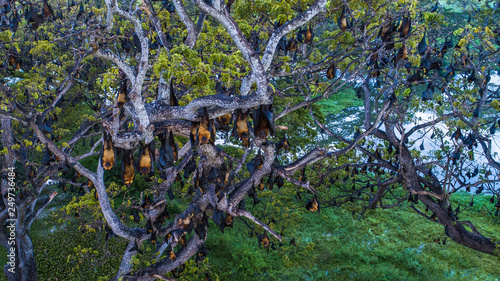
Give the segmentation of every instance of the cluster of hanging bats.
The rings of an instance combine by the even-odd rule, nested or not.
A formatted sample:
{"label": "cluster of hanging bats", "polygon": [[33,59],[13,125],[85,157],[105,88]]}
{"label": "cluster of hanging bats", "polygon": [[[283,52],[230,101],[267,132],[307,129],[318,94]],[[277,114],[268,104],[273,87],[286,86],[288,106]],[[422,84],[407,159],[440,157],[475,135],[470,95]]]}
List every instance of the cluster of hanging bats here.
{"label": "cluster of hanging bats", "polygon": [[[243,147],[248,148],[250,144],[250,133],[252,125],[249,121],[249,115],[253,117],[253,134],[256,138],[264,140],[275,134],[275,128],[272,105],[261,105],[250,110],[237,109],[233,114],[225,114],[212,121],[209,117],[207,108],[200,109],[202,118],[201,122],[191,121],[190,142],[193,149],[200,145],[213,145],[215,141],[215,122],[219,123],[220,127],[229,130],[231,120],[234,127],[232,133],[233,137],[241,139]],[[136,171],[142,175],[153,175],[155,167],[155,162],[162,178],[166,176],[165,170],[173,166],[178,159],[179,150],[174,138],[172,130],[158,134],[160,146],[157,159],[155,159],[155,142],[145,145],[141,143],[137,161],[132,150],[121,150],[123,182],[129,186],[133,181]],[[215,182],[215,195],[220,199],[226,186],[230,184],[234,176],[231,172],[232,168],[231,161],[228,168],[224,162],[221,169],[211,168],[210,173],[195,173],[194,183],[187,193],[191,193],[197,190],[204,194],[208,182]],[[101,162],[104,169],[109,170],[115,166],[117,155],[110,135],[106,130],[103,134],[103,146],[101,152]],[[233,219],[231,215],[216,209],[212,217],[223,233],[225,227],[232,227]],[[149,220],[145,228],[152,234],[150,241],[156,243],[156,229],[161,228],[161,224],[168,218],[168,213],[162,214],[153,222]],[[121,109],[128,100],[128,94],[126,78],[121,83],[115,106]],[[256,157],[249,161],[246,166],[250,174],[262,168],[264,162],[260,150]],[[198,170],[194,157],[184,166],[184,178],[188,178],[192,173]],[[320,213],[320,204],[318,199],[315,195],[305,206],[307,210]],[[283,177],[270,175],[267,183],[271,190],[275,184],[280,188],[284,185]],[[259,244],[265,248],[274,246],[269,240],[267,233],[259,235]],[[172,81],[170,87],[170,97],[169,102],[170,106],[179,106]],[[187,228],[192,228],[200,237],[204,238],[203,226],[187,224]],[[277,151],[282,148],[288,150],[290,146],[287,139],[283,138],[276,146]],[[254,187],[250,190],[248,195],[253,198],[255,204],[259,203]],[[146,208],[152,204],[150,198],[146,197],[141,207]],[[301,172],[299,179],[302,183],[306,181],[304,168]],[[136,222],[140,221],[136,208],[132,214]],[[167,194],[171,200],[176,197],[170,188]],[[184,236],[180,235],[179,243],[184,247],[185,243]],[[264,190],[264,180],[257,185],[260,190]],[[170,259],[175,260],[175,252],[171,251],[169,255]],[[202,258],[204,250],[198,253],[197,258]],[[175,180],[183,183],[179,174]],[[172,239],[172,234],[168,234],[165,240]],[[208,218],[204,218],[201,223],[207,223]],[[291,244],[295,244],[294,239]]]}
{"label": "cluster of hanging bats", "polygon": [[[22,2],[18,7],[14,6],[16,1],[7,1],[6,4],[0,6],[0,31],[10,30],[14,35],[17,31],[22,18],[26,19],[28,29],[35,31],[45,22],[53,22],[57,20],[63,20],[64,18],[62,9],[58,9],[56,13],[47,0],[41,0],[42,4],[41,9],[37,4]],[[7,67],[15,71],[25,70],[31,66],[31,63],[27,63],[25,58],[23,66],[23,60],[22,55],[19,54],[15,48],[11,48],[8,52]],[[83,2],[80,2],[80,6],[76,7],[77,11],[73,23],[84,18],[85,14],[90,18],[94,16],[92,10],[87,15],[85,12]],[[67,10],[64,14],[67,16],[75,6],[77,6],[75,0],[69,0],[67,6]],[[23,8],[25,12],[21,12]]]}
{"label": "cluster of hanging bats", "polygon": [[[143,175],[151,175],[154,171],[155,161],[161,173],[166,169],[173,166],[178,159],[178,147],[174,140],[172,131],[157,134],[160,144],[158,159],[155,159],[155,148],[154,141],[146,145],[140,143],[141,148],[136,162],[134,158],[133,152],[129,150],[122,151],[123,162],[122,169],[125,183],[130,185],[133,181],[134,175],[136,171]],[[206,107],[199,110],[201,114],[201,122],[191,121],[190,138],[190,142],[193,149],[198,145],[214,144],[215,140],[216,127],[214,123],[217,122],[223,129],[228,130],[231,122],[234,126],[232,133],[233,136],[241,140],[243,147],[248,148],[250,144],[250,131],[252,126],[249,120],[250,110],[237,109],[233,114],[228,113],[219,117],[214,120],[210,118]],[[272,105],[262,105],[253,109],[253,133],[255,137],[266,140],[268,136],[274,135],[275,129]],[[109,170],[115,165],[116,159],[116,154],[110,134],[105,131],[103,135],[104,144],[102,148],[101,157],[102,165],[105,170]],[[129,100],[126,80],[122,81],[117,97],[116,107],[121,108]],[[170,84],[170,106],[179,106],[173,85],[173,81]],[[191,168],[191,162],[186,166]]]}
{"label": "cluster of hanging bats", "polygon": [[[192,121],[189,139],[193,150],[199,145],[215,144],[216,123],[226,132],[230,131],[229,124],[233,124],[232,136],[241,140],[243,148],[248,148],[250,144],[250,133],[252,129],[252,125],[249,120],[250,115],[253,119],[253,134],[257,139],[265,140],[275,134],[275,126],[272,105],[261,105],[252,109],[238,109],[232,114],[225,114],[215,119],[210,119],[207,108],[200,109],[202,122]],[[121,150],[123,182],[128,185],[133,182],[136,172],[142,175],[154,175],[155,162],[162,178],[166,176],[165,171],[177,162],[179,151],[172,130],[158,134],[158,138],[160,145],[158,156],[156,160],[156,150],[154,142],[145,145],[140,142],[140,150],[136,161],[132,150]],[[226,167],[225,162],[221,169],[212,168],[209,173],[196,174],[193,187],[187,192],[192,192],[197,189],[204,194],[208,181],[216,181],[216,195],[221,195],[221,190],[230,183],[232,178],[231,167]],[[110,135],[106,130],[103,134],[103,144],[101,152],[101,162],[104,169],[108,170],[112,169],[117,161],[117,154]],[[116,106],[121,109],[128,100],[127,79],[123,79],[117,95]],[[261,168],[263,164],[263,158],[259,151],[258,155],[247,163],[247,169],[251,174],[256,170]],[[184,167],[184,179],[197,170],[197,166],[194,157]],[[172,79],[170,85],[170,93],[169,102],[170,106],[179,106]],[[271,189],[275,183],[280,187],[284,185],[283,177],[270,175],[268,182]],[[306,209],[319,212],[319,200],[315,197],[307,202]],[[276,146],[277,150],[282,148],[288,150],[290,146],[288,140],[284,137]],[[256,198],[255,190],[251,189],[249,194],[253,199],[255,204],[261,201]],[[301,174],[300,180],[305,182],[305,168]],[[172,200],[175,196],[169,188],[169,196]],[[264,187],[263,180],[258,186],[261,191]],[[176,181],[183,183],[181,178],[178,174]]]}

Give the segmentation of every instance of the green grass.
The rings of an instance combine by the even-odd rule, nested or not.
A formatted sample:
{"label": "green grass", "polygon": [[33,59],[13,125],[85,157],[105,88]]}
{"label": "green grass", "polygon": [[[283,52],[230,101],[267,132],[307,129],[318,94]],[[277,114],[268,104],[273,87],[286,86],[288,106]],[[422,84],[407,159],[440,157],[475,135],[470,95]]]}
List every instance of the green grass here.
{"label": "green grass", "polygon": [[[497,258],[461,246],[448,239],[446,246],[433,242],[436,237],[443,240],[445,236],[442,226],[421,217],[407,206],[386,210],[373,211],[363,219],[354,218],[349,211],[342,208],[324,208],[320,214],[308,212],[299,207],[297,220],[287,221],[286,238],[296,237],[297,247],[289,245],[288,240],[277,251],[258,250],[257,237],[249,238],[242,223],[228,233],[217,236],[210,236],[207,245],[212,251],[210,256],[212,269],[218,271],[223,280],[437,280],[497,280],[500,273]],[[498,238],[499,224],[492,218],[484,215],[484,210],[472,210],[462,217],[476,222],[479,230]],[[471,195],[456,195],[458,199],[462,200]],[[475,205],[481,205],[477,199]],[[488,200],[483,197],[482,201]]]}
{"label": "green grass", "polygon": [[[363,218],[354,217],[346,208],[323,208],[321,214],[310,213],[303,208],[306,198],[299,201],[289,196],[291,186],[279,190],[265,191],[260,194],[262,202],[253,208],[249,199],[246,207],[260,217],[265,216],[265,222],[273,218],[277,221],[270,226],[279,233],[281,226],[285,226],[282,247],[275,238],[271,239],[277,250],[259,248],[257,236],[250,237],[249,228],[238,218],[233,229],[227,228],[223,235],[211,221],[207,243],[209,271],[213,279],[226,280],[438,280],[498,280],[500,269],[497,258],[461,246],[448,239],[446,246],[433,242],[435,238],[445,239],[443,227],[419,216],[407,205],[392,209],[371,211]],[[79,222],[75,221],[58,223],[50,214],[35,223],[31,231],[35,247],[40,280],[96,280],[104,276],[110,277],[116,273],[126,242],[115,237],[106,245],[103,233],[81,233],[78,229]],[[482,233],[499,241],[500,226],[495,218],[488,215],[486,209],[492,207],[487,196],[476,196],[474,207],[466,209],[460,216],[460,220],[472,220]],[[461,210],[470,202],[470,194],[455,194],[452,199],[453,204],[461,204]],[[203,280],[204,275],[197,276],[191,261],[190,271],[182,276],[181,280]],[[89,254],[74,250],[79,245],[83,248],[93,248]],[[0,262],[4,265],[6,253],[2,247],[0,251]],[[149,261],[150,255],[137,257],[143,265]],[[296,240],[296,247],[288,243],[293,236]],[[275,204],[278,198],[282,204]]]}

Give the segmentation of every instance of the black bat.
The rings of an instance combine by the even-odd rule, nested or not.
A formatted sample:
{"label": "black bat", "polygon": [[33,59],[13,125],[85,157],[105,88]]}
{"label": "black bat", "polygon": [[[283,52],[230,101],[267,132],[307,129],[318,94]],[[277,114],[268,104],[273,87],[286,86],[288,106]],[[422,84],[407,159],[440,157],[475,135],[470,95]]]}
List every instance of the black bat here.
{"label": "black bat", "polygon": [[177,98],[176,98],[174,89],[173,84],[173,78],[171,79],[170,88],[170,106],[179,106]]}
{"label": "black bat", "polygon": [[160,143],[158,166],[158,167],[161,173],[162,172],[161,176],[163,177],[165,176],[163,172],[167,169],[173,166],[175,162],[174,151],[167,140],[167,137],[164,132],[158,135],[158,136]]}
{"label": "black bat", "polygon": [[262,139],[267,139],[268,136],[274,136],[275,130],[274,117],[273,113],[272,104],[268,105],[262,105],[257,108],[259,109],[254,110],[253,114],[254,124],[254,137]]}
{"label": "black bat", "polygon": [[256,169],[261,169],[263,164],[263,159],[259,149],[258,155],[254,158],[249,161],[246,166],[247,166],[247,170],[248,170],[250,174],[253,174]]}

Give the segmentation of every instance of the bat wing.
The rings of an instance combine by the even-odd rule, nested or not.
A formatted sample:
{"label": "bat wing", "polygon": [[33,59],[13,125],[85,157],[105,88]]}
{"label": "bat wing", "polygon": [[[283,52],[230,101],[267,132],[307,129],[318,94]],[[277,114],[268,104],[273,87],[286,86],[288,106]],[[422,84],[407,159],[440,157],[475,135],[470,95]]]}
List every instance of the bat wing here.
{"label": "bat wing", "polygon": [[164,156],[165,158],[164,160],[166,161],[165,166],[166,164],[166,168],[171,167],[173,166],[175,162],[173,149],[171,145],[170,147],[170,144],[166,144],[165,149],[166,149],[165,153],[166,152]]}
{"label": "bat wing", "polygon": [[254,130],[254,136],[257,136],[257,132],[258,124],[260,116],[260,107],[258,108],[253,110],[253,114]]}
{"label": "bat wing", "polygon": [[135,167],[137,171],[140,171],[140,160],[142,156],[144,149],[144,147],[141,142],[139,142],[140,146],[138,157],[135,159],[138,159],[135,164],[136,164]]}
{"label": "bat wing", "polygon": [[150,151],[151,167],[150,174],[154,174],[155,164],[155,146],[154,142],[152,142],[148,145],[150,146]]}
{"label": "bat wing", "polygon": [[209,129],[211,136],[211,140],[210,140],[213,145],[215,141],[215,127],[213,123],[213,120],[210,120],[209,123]]}
{"label": "bat wing", "polygon": [[274,135],[275,131],[274,116],[272,108],[272,105],[269,105],[263,108],[263,112],[268,120],[269,120],[270,124],[270,131],[271,135]]}

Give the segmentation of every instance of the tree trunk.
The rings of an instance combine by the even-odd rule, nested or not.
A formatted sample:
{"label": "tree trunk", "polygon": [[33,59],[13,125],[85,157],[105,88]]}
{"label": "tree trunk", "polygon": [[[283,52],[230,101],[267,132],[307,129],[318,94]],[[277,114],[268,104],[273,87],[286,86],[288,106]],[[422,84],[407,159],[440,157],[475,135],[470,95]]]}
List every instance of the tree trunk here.
{"label": "tree trunk", "polygon": [[[33,245],[31,239],[28,235],[24,235],[24,237],[16,239],[16,245],[17,243],[16,251],[15,264],[14,273],[13,273],[10,265],[8,264],[4,266],[4,274],[7,278],[8,281],[34,281],[38,280],[36,263],[34,250]],[[10,249],[6,251],[10,254]],[[15,234],[18,235],[18,232]]]}

